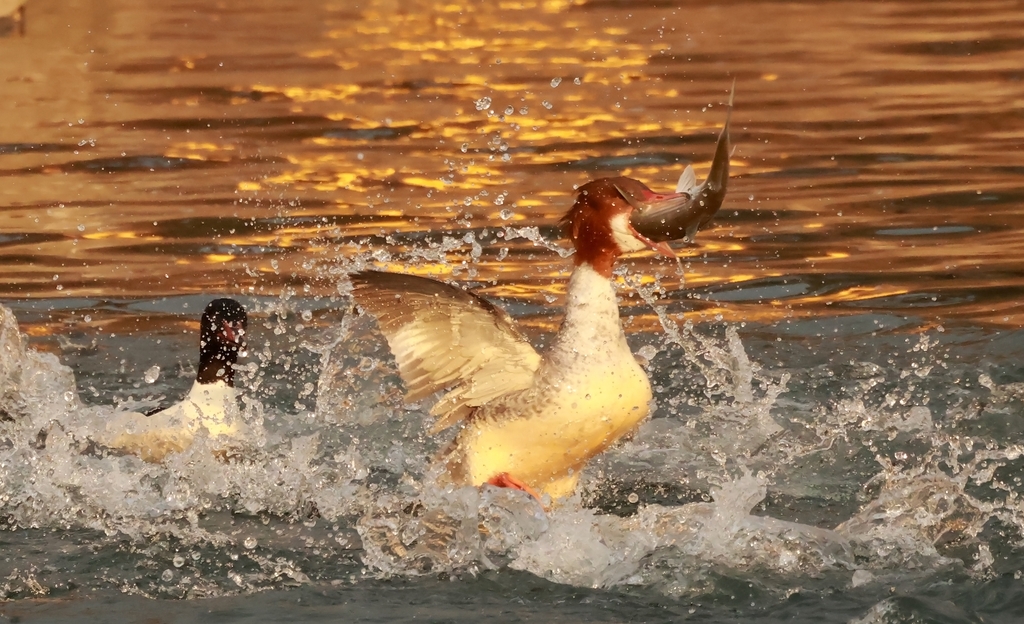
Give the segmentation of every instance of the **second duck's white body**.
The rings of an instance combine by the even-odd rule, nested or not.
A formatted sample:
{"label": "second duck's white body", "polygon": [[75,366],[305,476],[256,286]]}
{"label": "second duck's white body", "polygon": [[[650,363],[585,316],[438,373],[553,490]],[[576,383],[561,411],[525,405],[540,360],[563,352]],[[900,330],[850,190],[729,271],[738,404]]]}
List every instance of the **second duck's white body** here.
{"label": "second duck's white body", "polygon": [[171,453],[180,452],[190,447],[196,435],[206,435],[217,441],[219,449],[226,450],[237,445],[233,443],[245,437],[248,430],[239,412],[236,400],[236,390],[222,381],[204,384],[196,381],[187,396],[180,402],[166,409],[148,416],[134,412],[120,412],[108,419],[103,430],[94,436],[95,440],[108,447],[121,449],[139,456],[146,461],[158,462]]}

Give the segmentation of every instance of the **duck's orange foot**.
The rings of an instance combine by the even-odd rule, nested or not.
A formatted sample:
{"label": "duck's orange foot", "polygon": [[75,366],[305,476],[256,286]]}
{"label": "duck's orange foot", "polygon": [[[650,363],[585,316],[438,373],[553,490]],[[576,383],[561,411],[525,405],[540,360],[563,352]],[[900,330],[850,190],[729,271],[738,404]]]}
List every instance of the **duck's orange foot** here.
{"label": "duck's orange foot", "polygon": [[487,481],[487,484],[493,485],[497,487],[501,487],[515,489],[525,492],[543,504],[541,497],[533,488],[506,472],[496,475]]}

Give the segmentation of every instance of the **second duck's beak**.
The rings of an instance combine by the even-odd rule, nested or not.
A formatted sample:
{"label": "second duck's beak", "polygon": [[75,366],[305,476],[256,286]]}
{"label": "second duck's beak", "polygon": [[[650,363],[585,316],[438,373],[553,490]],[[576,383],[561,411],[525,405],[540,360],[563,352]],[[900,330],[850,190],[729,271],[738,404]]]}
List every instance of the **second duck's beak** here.
{"label": "second duck's beak", "polygon": [[245,336],[246,330],[244,324],[238,324],[226,320],[222,321],[221,334],[225,340],[226,344],[232,347],[241,355],[245,356],[246,342]]}
{"label": "second duck's beak", "polygon": [[729,117],[732,107],[732,94],[730,94],[729,111],[717,142],[715,153],[708,176],[704,183],[698,186],[692,168],[688,166],[684,172],[675,193],[665,194],[653,194],[643,197],[616,187],[619,192],[634,209],[630,216],[630,225],[642,238],[654,243],[683,239],[691,243],[698,229],[710,221],[722,205],[725,196],[729,174],[729,161],[731,149],[729,135]]}

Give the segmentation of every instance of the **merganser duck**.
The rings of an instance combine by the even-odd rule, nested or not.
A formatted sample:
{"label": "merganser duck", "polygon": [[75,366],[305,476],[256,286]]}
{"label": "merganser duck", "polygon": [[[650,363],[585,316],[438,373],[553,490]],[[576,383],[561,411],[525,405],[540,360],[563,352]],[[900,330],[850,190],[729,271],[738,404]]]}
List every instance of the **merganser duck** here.
{"label": "merganser duck", "polygon": [[648,413],[652,394],[649,379],[630,350],[621,325],[612,271],[615,261],[624,254],[648,248],[675,257],[666,241],[684,239],[692,241],[698,229],[712,218],[723,202],[728,178],[730,150],[727,115],[707,180],[698,187],[692,167],[686,167],[675,193],[657,194],[635,179],[623,177],[597,179],[578,188],[575,202],[561,222],[576,251],[567,293],[564,319],[549,349],[539,354],[517,329],[508,314],[471,292],[424,277],[364,270],[351,275],[353,297],[361,308],[375,316],[398,364],[399,373],[407,387],[406,402],[414,402],[442,390],[449,390],[430,410],[436,418],[431,434],[462,422],[462,428],[440,458],[453,485],[494,485],[521,489],[537,497],[563,498],[573,494],[582,468],[590,459],[635,430]]}
{"label": "merganser duck", "polygon": [[[205,309],[201,321],[199,366],[195,382],[186,397],[178,403],[150,415],[133,412],[121,412],[108,419],[101,431],[91,437],[103,446],[120,449],[137,455],[147,462],[160,462],[169,454],[183,451],[190,447],[196,435],[203,430],[211,439],[220,437],[230,447],[249,431],[239,413],[234,385],[234,366],[244,350],[247,315],[242,305],[232,299],[222,298],[210,302]],[[227,449],[217,452],[228,454]]]}

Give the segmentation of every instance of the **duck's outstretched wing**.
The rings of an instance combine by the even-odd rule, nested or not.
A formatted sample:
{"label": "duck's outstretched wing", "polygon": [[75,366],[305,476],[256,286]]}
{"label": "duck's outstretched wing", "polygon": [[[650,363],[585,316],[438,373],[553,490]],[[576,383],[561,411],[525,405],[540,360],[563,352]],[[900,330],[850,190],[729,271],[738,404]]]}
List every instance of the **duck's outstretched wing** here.
{"label": "duck's outstretched wing", "polygon": [[351,275],[353,299],[365,310],[375,316],[397,362],[400,374],[407,387],[406,401],[414,401],[447,388],[452,389],[430,410],[438,419],[431,431],[437,432],[467,417],[474,408],[504,394],[530,387],[541,359],[538,353],[520,333],[507,313],[472,293],[435,280],[411,275],[373,271],[362,271]]}

